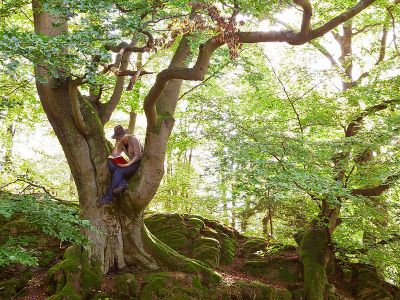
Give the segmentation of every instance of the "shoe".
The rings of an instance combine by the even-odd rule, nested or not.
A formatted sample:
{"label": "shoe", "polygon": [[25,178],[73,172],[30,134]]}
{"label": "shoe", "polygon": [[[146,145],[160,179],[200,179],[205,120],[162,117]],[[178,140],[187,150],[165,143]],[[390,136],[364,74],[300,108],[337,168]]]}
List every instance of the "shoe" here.
{"label": "shoe", "polygon": [[103,195],[99,197],[98,202],[99,205],[104,205],[112,203],[112,202],[107,200],[104,196],[105,195]]}
{"label": "shoe", "polygon": [[125,185],[121,185],[119,186],[113,190],[113,193],[116,194],[120,194],[128,187]]}

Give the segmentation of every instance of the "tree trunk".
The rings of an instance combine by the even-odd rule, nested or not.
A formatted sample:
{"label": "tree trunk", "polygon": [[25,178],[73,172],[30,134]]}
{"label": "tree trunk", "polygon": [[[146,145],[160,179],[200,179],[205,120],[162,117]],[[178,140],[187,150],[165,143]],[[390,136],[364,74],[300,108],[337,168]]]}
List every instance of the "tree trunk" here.
{"label": "tree trunk", "polygon": [[137,117],[137,113],[133,111],[131,112],[130,113],[130,117],[129,121],[128,130],[130,134],[134,134],[135,132],[136,121]]}
{"label": "tree trunk", "polygon": [[[107,165],[107,157],[111,150],[105,137],[103,125],[95,107],[84,97],[80,95],[78,90],[79,109],[88,131],[83,133],[77,123],[72,106],[72,100],[70,86],[71,81],[60,73],[61,80],[52,78],[47,69],[41,66],[35,66],[36,85],[43,108],[63,149],[76,185],[83,217],[91,222],[95,230],[85,230],[89,241],[89,255],[91,260],[100,263],[103,272],[107,273],[110,269],[118,269],[128,265],[143,265],[150,269],[158,269],[156,259],[149,254],[152,247],[145,247],[144,240],[153,241],[149,238],[143,222],[143,211],[152,199],[157,190],[164,173],[164,163],[168,138],[173,127],[174,121],[173,117],[181,87],[181,80],[173,80],[169,81],[157,105],[159,120],[156,127],[147,129],[144,153],[139,171],[131,180],[127,191],[118,199],[114,199],[111,205],[98,207],[97,203],[98,199],[106,190],[109,184],[110,176]],[[51,36],[56,36],[67,32],[67,25],[65,21],[40,10],[40,2],[33,1],[35,32]],[[171,62],[171,66],[179,66],[184,65],[190,53],[185,37],[183,38]],[[46,83],[42,83],[44,78],[48,79]],[[57,28],[51,25],[58,24]]]}
{"label": "tree trunk", "polygon": [[300,245],[300,254],[304,272],[304,295],[306,300],[320,300],[327,299],[325,292],[325,287],[327,283],[327,278],[325,269],[328,262],[330,254],[329,249],[329,241],[326,229],[324,226],[317,226],[317,220],[305,234]]}
{"label": "tree trunk", "polygon": [[6,135],[5,147],[4,158],[4,165],[6,166],[12,163],[12,152],[14,139],[15,131],[15,125],[13,121],[7,128]]}

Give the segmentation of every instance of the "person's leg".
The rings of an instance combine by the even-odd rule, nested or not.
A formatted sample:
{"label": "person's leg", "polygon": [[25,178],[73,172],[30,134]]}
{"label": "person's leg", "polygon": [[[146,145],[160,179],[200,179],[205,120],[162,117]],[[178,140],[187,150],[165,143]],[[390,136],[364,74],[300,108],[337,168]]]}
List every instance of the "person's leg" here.
{"label": "person's leg", "polygon": [[128,178],[132,176],[137,170],[139,166],[140,162],[141,161],[138,161],[133,164],[129,166],[124,168],[120,168],[121,170],[122,175],[126,178]]}
{"label": "person's leg", "polygon": [[113,163],[111,159],[109,159],[107,160],[109,171],[110,169],[111,174],[113,174],[118,167],[118,166]]}
{"label": "person's leg", "polygon": [[119,186],[123,177],[122,170],[125,168],[117,167],[116,168],[112,176],[111,184],[110,185],[105,195],[104,194],[103,200],[109,203],[112,202],[113,190]]}
{"label": "person's leg", "polygon": [[139,166],[140,162],[139,160],[138,162],[136,162],[130,166],[126,167],[120,167],[116,166],[113,174],[111,183],[106,193],[102,199],[101,203],[111,203],[112,201],[113,192],[116,188],[120,189],[115,191],[119,193],[128,185],[128,183],[126,177],[132,176],[137,170]]}
{"label": "person's leg", "polygon": [[128,184],[128,180],[137,170],[139,166],[140,162],[141,161],[138,161],[136,162],[130,166],[124,168],[120,168],[120,172],[121,172],[123,176],[119,184],[115,190],[113,190],[115,194],[116,193],[120,193],[126,188]]}

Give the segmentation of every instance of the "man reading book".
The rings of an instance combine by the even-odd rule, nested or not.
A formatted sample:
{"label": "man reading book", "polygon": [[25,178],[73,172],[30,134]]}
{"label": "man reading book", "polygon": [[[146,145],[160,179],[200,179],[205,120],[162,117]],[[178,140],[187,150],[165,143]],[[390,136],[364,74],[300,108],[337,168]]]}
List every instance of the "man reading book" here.
{"label": "man reading book", "polygon": [[[138,169],[143,152],[139,139],[135,135],[128,134],[128,130],[123,128],[120,124],[114,127],[114,133],[111,138],[116,140],[114,149],[113,149],[111,154],[108,158],[108,164],[112,177],[111,183],[105,195],[99,199],[100,204],[107,204],[112,202],[113,193],[116,194],[120,194],[128,185],[128,180]],[[128,161],[120,155],[123,153],[130,159]]]}

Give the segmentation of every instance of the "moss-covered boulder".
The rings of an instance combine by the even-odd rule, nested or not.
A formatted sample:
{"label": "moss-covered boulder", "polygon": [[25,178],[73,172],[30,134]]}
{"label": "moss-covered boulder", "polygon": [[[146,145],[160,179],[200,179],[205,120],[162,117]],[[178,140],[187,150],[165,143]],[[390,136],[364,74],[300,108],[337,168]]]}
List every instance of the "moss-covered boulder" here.
{"label": "moss-covered boulder", "polygon": [[216,221],[208,220],[200,216],[195,216],[184,214],[153,214],[145,218],[145,223],[150,232],[157,238],[173,249],[188,257],[197,259],[213,267],[218,267],[220,263],[227,265],[232,264],[236,253],[237,243],[237,238],[241,235],[233,229],[225,226]]}
{"label": "moss-covered boulder", "polygon": [[261,254],[262,256],[267,250],[268,244],[267,240],[260,238],[251,238],[244,242],[244,243],[241,250],[241,255],[245,258],[259,258]]}
{"label": "moss-covered boulder", "polygon": [[4,264],[0,268],[0,299],[9,299],[17,295],[23,295],[29,282],[37,271],[45,270],[61,257],[63,250],[59,248],[59,241],[55,238],[46,235],[28,220],[26,216],[20,213],[15,213],[6,218],[0,215],[0,247],[5,247],[0,258],[0,264]]}
{"label": "moss-covered boulder", "polygon": [[221,264],[227,265],[231,265],[233,262],[235,258],[238,241],[235,239],[225,234],[222,234],[222,238],[221,251],[220,260]]}
{"label": "moss-covered boulder", "polygon": [[246,281],[238,280],[234,284],[226,285],[222,285],[217,288],[212,299],[237,299],[268,300],[292,300],[292,295],[290,291],[285,289],[280,289],[260,282],[254,281]]}
{"label": "moss-covered boulder", "polygon": [[49,269],[47,275],[48,288],[47,293],[50,295],[49,300],[64,299],[81,299],[86,298],[95,293],[100,288],[102,275],[100,264],[90,264],[87,252],[83,250],[81,246],[71,246],[64,252],[64,259]]}
{"label": "moss-covered boulder", "polygon": [[353,285],[355,288],[355,295],[357,299],[364,300],[385,300],[400,299],[400,289],[396,288],[393,286],[383,281],[376,270],[371,266],[357,264],[353,266]]}
{"label": "moss-covered boulder", "polygon": [[170,247],[175,250],[182,250],[187,249],[189,245],[188,238],[188,230],[183,217],[181,214],[171,214],[169,215],[165,214],[163,215],[157,214],[146,218],[145,223],[149,230],[159,239]]}
{"label": "moss-covered boulder", "polygon": [[271,259],[253,259],[245,260],[241,266],[240,265],[240,270],[243,272],[253,276],[264,278],[271,282],[282,282],[286,284],[302,282],[303,277],[302,266],[301,262],[297,259],[277,258]]}
{"label": "moss-covered boulder", "polygon": [[221,246],[218,240],[211,238],[206,237],[202,237],[194,241],[193,246],[193,258],[197,259],[203,262],[212,267],[216,267],[219,266],[220,256],[220,252]]}

